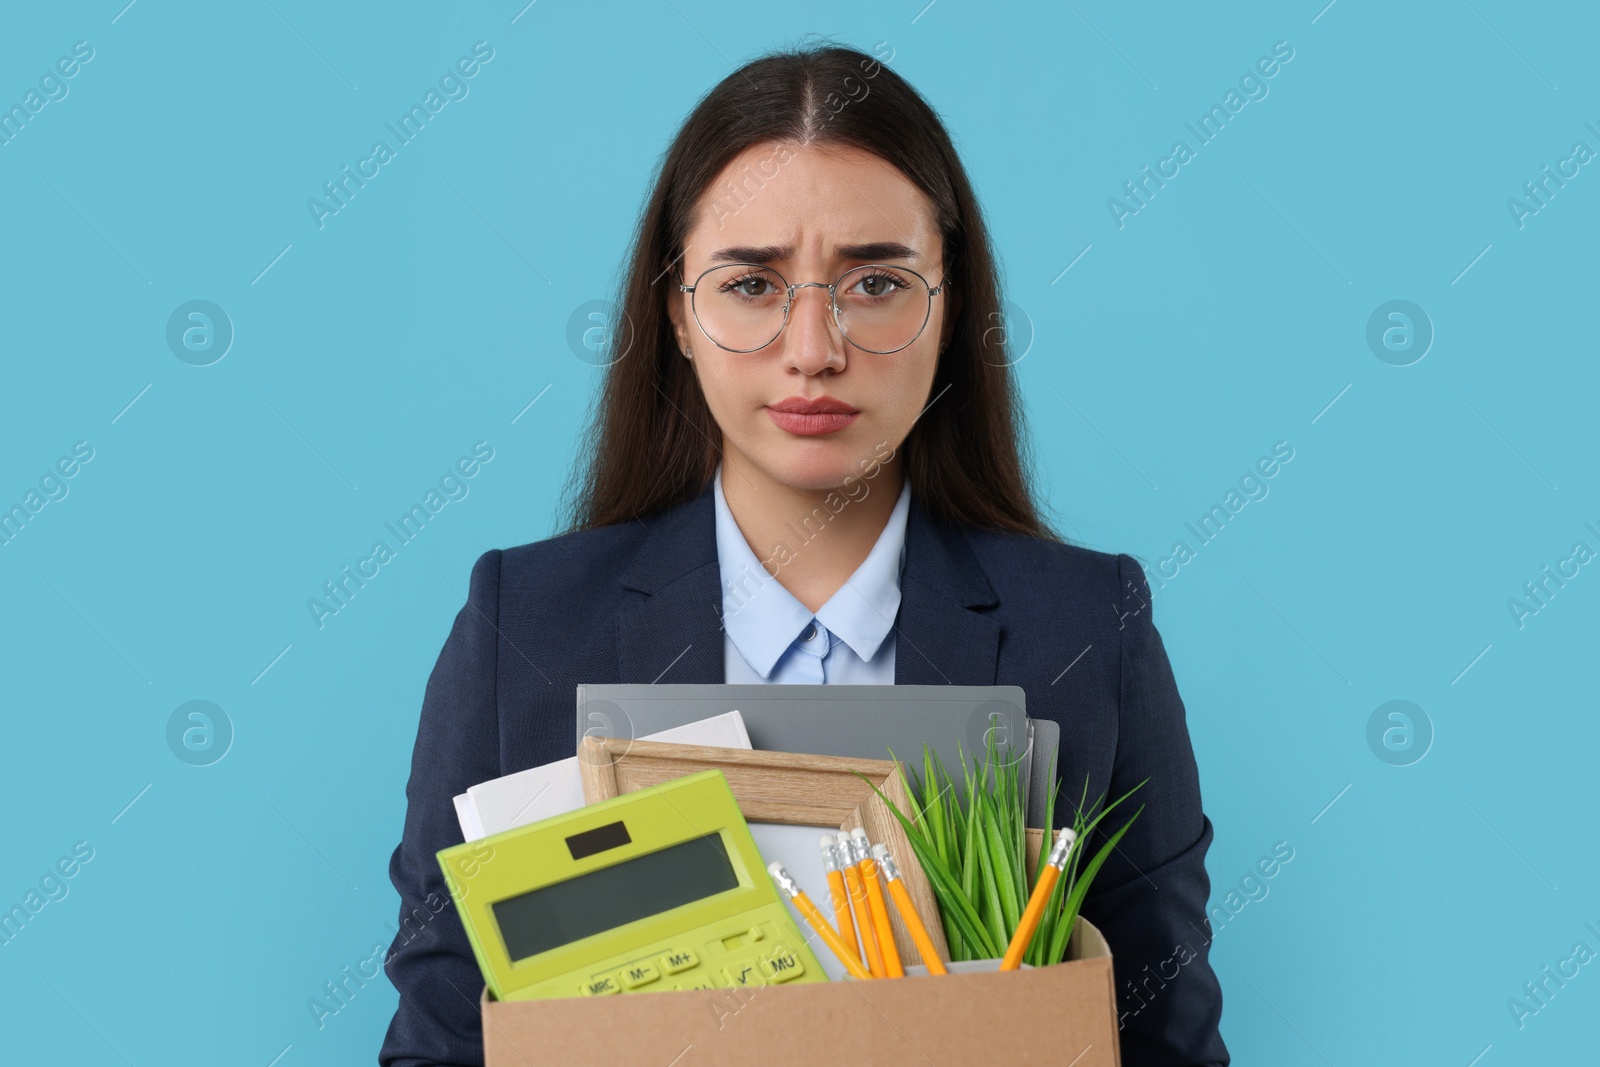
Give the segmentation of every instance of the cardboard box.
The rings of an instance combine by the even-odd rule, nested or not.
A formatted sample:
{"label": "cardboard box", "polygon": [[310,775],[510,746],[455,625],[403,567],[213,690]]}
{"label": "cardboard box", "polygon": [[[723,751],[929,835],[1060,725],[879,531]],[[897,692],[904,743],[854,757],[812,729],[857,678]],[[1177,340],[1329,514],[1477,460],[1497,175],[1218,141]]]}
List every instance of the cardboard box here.
{"label": "cardboard box", "polygon": [[[1080,916],[1062,963],[1018,970],[730,989],[645,992],[608,996],[501,1002],[481,997],[486,1067],[525,1067],[555,1063],[567,1067],[687,1067],[717,1065],[776,1067],[823,1064],[968,1065],[976,1063],[1120,1067],[1112,957],[1098,929]],[[1028,830],[1028,869],[1032,872],[1043,835],[1040,830]]]}
{"label": "cardboard box", "polygon": [[504,1002],[482,999],[486,1067],[558,1064],[568,1067],[693,1067],[707,1065],[779,1067],[826,1064],[930,1064],[963,1067],[976,1063],[1118,1067],[1120,1061],[1111,958],[1103,936],[1081,917],[1068,947],[1068,962],[1018,971],[759,987],[748,990],[694,990]]}

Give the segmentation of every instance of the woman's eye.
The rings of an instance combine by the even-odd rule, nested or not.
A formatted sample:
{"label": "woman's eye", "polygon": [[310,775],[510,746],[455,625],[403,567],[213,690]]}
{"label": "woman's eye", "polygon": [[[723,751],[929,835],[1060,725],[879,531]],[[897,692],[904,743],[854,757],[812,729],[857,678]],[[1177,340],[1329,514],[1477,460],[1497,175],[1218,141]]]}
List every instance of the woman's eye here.
{"label": "woman's eye", "polygon": [[859,284],[864,295],[871,297],[878,297],[888,295],[899,288],[904,288],[904,284],[892,276],[885,274],[874,274],[863,277]]}
{"label": "woman's eye", "polygon": [[731,291],[740,296],[753,298],[767,295],[772,285],[770,279],[757,276],[750,276],[745,278],[738,279],[728,284],[727,291]]}

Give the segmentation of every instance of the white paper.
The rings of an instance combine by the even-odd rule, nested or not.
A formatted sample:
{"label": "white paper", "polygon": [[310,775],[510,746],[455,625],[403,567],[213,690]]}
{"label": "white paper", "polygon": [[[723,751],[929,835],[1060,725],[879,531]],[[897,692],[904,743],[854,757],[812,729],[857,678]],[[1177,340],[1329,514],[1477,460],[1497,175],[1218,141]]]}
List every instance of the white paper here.
{"label": "white paper", "polygon": [[[476,785],[453,799],[465,841],[471,841],[586,806],[577,757],[573,756]],[[645,736],[639,739],[750,750],[751,743],[740,711],[733,711]]]}
{"label": "white paper", "polygon": [[485,836],[476,808],[469,794],[464,793],[454,796],[453,800],[459,823],[462,829],[465,841],[471,841]]}

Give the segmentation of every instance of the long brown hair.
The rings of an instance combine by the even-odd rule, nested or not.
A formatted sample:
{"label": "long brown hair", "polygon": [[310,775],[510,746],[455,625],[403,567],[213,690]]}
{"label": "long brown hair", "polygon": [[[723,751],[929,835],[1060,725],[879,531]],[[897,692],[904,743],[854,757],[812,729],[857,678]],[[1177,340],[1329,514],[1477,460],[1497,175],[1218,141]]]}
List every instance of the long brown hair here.
{"label": "long brown hair", "polygon": [[721,437],[690,364],[679,355],[665,308],[681,276],[679,260],[701,196],[734,157],[754,145],[771,142],[849,146],[876,155],[897,168],[931,200],[942,236],[947,282],[961,300],[948,346],[940,357],[926,408],[901,446],[912,493],[930,512],[960,523],[1062,540],[1038,515],[1027,484],[1024,417],[1010,368],[996,267],[982,213],[952,142],[935,112],[907,82],[874,56],[852,49],[817,43],[769,53],[730,73],[697,104],[666,151],[631,247],[610,358],[582,451],[588,458],[563,495],[569,531],[618,523],[693,498],[704,489],[721,455]]}

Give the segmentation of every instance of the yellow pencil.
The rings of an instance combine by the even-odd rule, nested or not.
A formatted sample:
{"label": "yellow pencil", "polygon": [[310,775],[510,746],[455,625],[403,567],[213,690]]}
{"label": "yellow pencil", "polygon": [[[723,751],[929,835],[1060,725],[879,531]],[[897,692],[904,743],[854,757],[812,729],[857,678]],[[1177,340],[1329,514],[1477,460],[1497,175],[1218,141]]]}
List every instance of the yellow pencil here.
{"label": "yellow pencil", "polygon": [[902,881],[894,860],[884,844],[876,844],[871,847],[879,870],[883,873],[891,897],[915,944],[930,975],[946,975],[948,971],[929,935]]}
{"label": "yellow pencil", "polygon": [[867,896],[880,952],[887,977],[904,977],[904,971],[893,936],[887,905],[877,874],[875,861],[872,857],[866,833],[863,828],[855,828],[851,833],[854,849],[858,859],[858,868],[867,891]]}
{"label": "yellow pencil", "polygon": [[1075,832],[1069,828],[1062,828],[1033,891],[998,969],[1003,970],[1017,969],[1039,923],[1056,882],[1063,871],[1075,839]]}
{"label": "yellow pencil", "polygon": [[860,963],[821,913],[787,872],[780,861],[772,861],[768,866],[769,872],[803,917],[841,962],[849,974],[858,979],[868,979],[873,977]]}
{"label": "yellow pencil", "polygon": [[[834,835],[824,834],[820,839],[823,861],[830,887],[831,901],[839,933],[844,943],[854,949],[857,943],[856,934],[844,874],[840,869]],[[861,959],[857,950],[856,959]]]}
{"label": "yellow pencil", "polygon": [[851,906],[855,916],[855,924],[865,956],[865,961],[873,977],[878,978],[886,977],[887,973],[881,954],[865,887],[861,879],[853,839],[848,835],[841,835],[837,846],[848,886]]}

